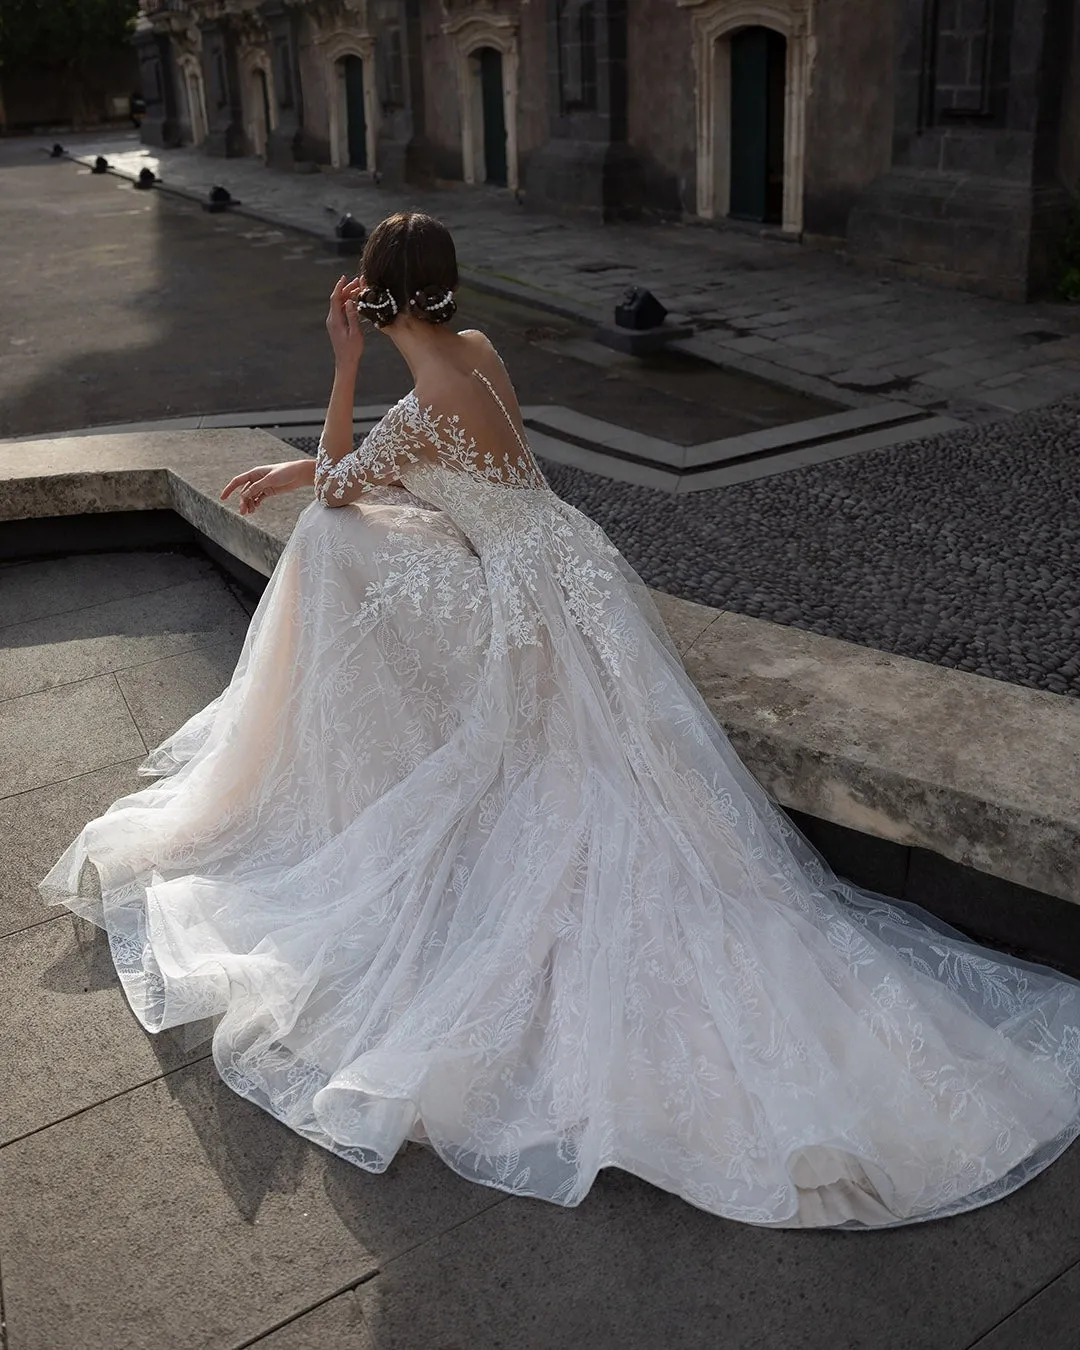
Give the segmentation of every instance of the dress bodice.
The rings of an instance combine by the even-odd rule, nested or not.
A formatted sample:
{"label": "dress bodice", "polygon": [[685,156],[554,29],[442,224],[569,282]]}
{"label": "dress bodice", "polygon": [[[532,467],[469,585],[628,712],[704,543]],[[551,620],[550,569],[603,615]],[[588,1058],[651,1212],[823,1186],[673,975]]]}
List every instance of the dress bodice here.
{"label": "dress bodice", "polygon": [[367,480],[386,481],[396,477],[404,483],[406,474],[419,484],[425,471],[440,470],[464,476],[472,487],[494,487],[545,492],[551,491],[529,448],[491,382],[478,369],[473,371],[500,409],[517,442],[510,454],[498,455],[471,432],[458,413],[439,412],[421,403],[414,389],[394,404],[354,451],[332,464],[320,441],[315,490],[322,500],[340,500],[348,489]]}

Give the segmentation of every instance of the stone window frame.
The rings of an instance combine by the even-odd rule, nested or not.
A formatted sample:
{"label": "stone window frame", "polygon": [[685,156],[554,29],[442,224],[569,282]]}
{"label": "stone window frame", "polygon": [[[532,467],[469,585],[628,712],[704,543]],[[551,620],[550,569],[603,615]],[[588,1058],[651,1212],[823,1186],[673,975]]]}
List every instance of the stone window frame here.
{"label": "stone window frame", "polygon": [[695,73],[696,123],[697,214],[705,219],[726,218],[730,210],[731,87],[730,38],[741,29],[760,25],[782,34],[786,41],[783,210],[781,228],[785,233],[800,235],[803,227],[806,138],[806,108],[816,44],[813,32],[811,0],[676,0],[679,6],[690,10]]}
{"label": "stone window frame", "polygon": [[511,17],[491,12],[463,14],[443,25],[443,30],[453,44],[458,83],[461,127],[463,179],[466,184],[474,185],[485,181],[483,112],[479,74],[472,59],[479,49],[490,46],[502,54],[503,105],[506,136],[507,188],[513,191],[519,188],[517,111],[518,107],[518,24]]}
{"label": "stone window frame", "polygon": [[293,68],[295,56],[291,34],[275,34],[271,39],[270,56],[271,65],[275,72],[275,84],[278,100],[275,110],[275,118],[278,111],[293,111],[296,107],[295,78]]}
{"label": "stone window frame", "polygon": [[[269,151],[270,138],[278,123],[278,107],[276,99],[276,85],[272,59],[269,51],[260,47],[247,47],[241,51],[239,62],[241,85],[241,105],[243,110],[245,131],[251,151],[255,156],[265,158]],[[254,97],[255,77],[257,71],[262,71],[267,83],[267,102],[269,110],[269,122],[264,128],[264,143],[260,149],[253,133],[256,126],[255,117],[262,121],[262,108],[252,108],[251,101]]]}
{"label": "stone window frame", "polygon": [[[556,21],[558,36],[560,114],[580,112],[595,114],[599,107],[599,73],[597,67],[597,50],[598,46],[596,0],[560,0],[556,10]],[[582,41],[582,12],[587,4],[592,4],[592,55],[593,63],[591,97],[586,96],[585,62],[585,45]],[[575,85],[579,94],[578,99],[569,99],[567,90]]]}
{"label": "stone window frame", "polygon": [[363,63],[365,129],[367,172],[374,173],[377,168],[377,149],[379,116],[376,79],[375,38],[367,31],[339,31],[324,35],[316,40],[322,52],[328,114],[328,133],[331,168],[340,169],[349,167],[347,106],[344,59],[350,56],[358,57]]}

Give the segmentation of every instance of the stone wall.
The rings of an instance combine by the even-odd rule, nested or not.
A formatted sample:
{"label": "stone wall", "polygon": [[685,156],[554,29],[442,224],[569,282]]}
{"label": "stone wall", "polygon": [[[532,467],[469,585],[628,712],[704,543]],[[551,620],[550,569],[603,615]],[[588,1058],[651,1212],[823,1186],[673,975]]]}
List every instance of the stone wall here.
{"label": "stone wall", "polygon": [[[426,131],[426,150],[432,175],[439,181],[461,181],[464,174],[462,142],[462,93],[459,81],[457,50],[453,38],[443,31],[449,14],[442,0],[420,0],[420,38],[422,55],[424,120]],[[519,176],[523,180],[530,154],[545,141],[547,130],[547,78],[543,8],[524,0],[506,0],[488,12],[509,17],[515,22],[518,60],[516,133]],[[449,11],[450,20],[462,11],[460,5]]]}
{"label": "stone wall", "polygon": [[546,39],[543,10],[540,5],[523,0],[519,5],[519,47],[520,51],[519,80],[519,154],[522,182],[524,182],[531,156],[546,140],[549,120],[548,99],[548,79],[545,43]]}
{"label": "stone wall", "polygon": [[1061,182],[1075,196],[1080,196],[1080,0],[1072,0],[1067,48],[1068,54],[1063,92],[1058,153],[1058,171]]}
{"label": "stone wall", "polygon": [[463,175],[460,104],[458,82],[451,45],[441,28],[446,16],[439,0],[423,0],[420,9],[420,34],[423,68],[425,119],[430,170],[437,180],[461,180]]}
{"label": "stone wall", "polygon": [[647,211],[665,214],[694,213],[696,189],[695,104],[695,75],[692,58],[690,18],[686,9],[675,9],[671,0],[634,0],[629,23],[628,42],[629,87],[629,141],[640,157],[643,203]]}
{"label": "stone wall", "polygon": [[[509,186],[522,186],[528,207],[611,219],[639,215],[726,217],[731,205],[731,137],[736,134],[730,54],[733,36],[746,26],[770,26],[786,36],[788,110],[782,212],[774,196],[762,215],[793,236],[846,241],[850,253],[876,266],[1020,300],[1048,286],[1069,200],[1080,185],[1080,0],[656,0],[520,0],[326,0],[285,4],[283,0],[239,0],[226,12],[204,0],[190,0],[196,25],[154,24],[142,41],[144,72],[176,70],[185,32],[202,34],[184,60],[199,62],[207,89],[208,153],[247,154],[264,140],[249,108],[252,64],[296,27],[302,108],[287,108],[284,125],[269,140],[268,159],[280,168],[303,162],[343,163],[343,116],[327,87],[328,61],[355,41],[363,50],[369,162],[389,183],[484,182],[483,127],[477,91],[464,89],[464,54],[485,44],[500,48],[515,110],[507,128]],[[170,145],[184,134],[184,96],[151,107],[143,138]],[[589,50],[594,68],[590,95],[570,94]],[[776,188],[778,148],[773,140],[768,171]],[[403,51],[404,75],[398,71],[391,51]]]}
{"label": "stone wall", "polygon": [[1069,67],[1069,9],[1075,11],[1075,0],[1005,0],[992,6],[984,0],[899,0],[892,168],[871,186],[852,210],[848,243],[856,255],[905,273],[1014,300],[1028,300],[1049,288],[1068,202],[1059,180],[1063,89],[1076,75]]}
{"label": "stone wall", "polygon": [[844,237],[851,208],[867,186],[888,169],[891,159],[894,87],[894,6],[891,0],[844,0],[831,4],[817,4],[814,8],[814,54],[808,103],[804,201],[805,232],[811,236]]}
{"label": "stone wall", "polygon": [[298,29],[298,56],[303,107],[303,139],[305,155],[315,162],[329,163],[331,156],[329,133],[329,109],[323,56],[316,42],[320,31],[309,15],[302,14]]}

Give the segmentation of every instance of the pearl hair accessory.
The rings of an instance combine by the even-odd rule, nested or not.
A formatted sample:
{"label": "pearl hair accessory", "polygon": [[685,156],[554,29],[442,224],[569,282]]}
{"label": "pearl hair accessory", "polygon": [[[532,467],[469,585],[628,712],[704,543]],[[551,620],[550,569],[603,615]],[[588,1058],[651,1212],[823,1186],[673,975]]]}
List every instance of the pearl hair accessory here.
{"label": "pearl hair accessory", "polygon": [[427,301],[423,292],[417,292],[412,299],[411,303],[413,307],[422,309],[426,312],[435,312],[445,309],[453,302],[454,294],[453,289],[448,289],[439,301]]}
{"label": "pearl hair accessory", "polygon": [[398,315],[398,305],[392,293],[385,289],[381,291],[370,290],[363,295],[381,295],[383,298],[377,300],[373,299],[366,299],[362,295],[357,301],[358,308],[381,314],[389,307],[391,320]]}

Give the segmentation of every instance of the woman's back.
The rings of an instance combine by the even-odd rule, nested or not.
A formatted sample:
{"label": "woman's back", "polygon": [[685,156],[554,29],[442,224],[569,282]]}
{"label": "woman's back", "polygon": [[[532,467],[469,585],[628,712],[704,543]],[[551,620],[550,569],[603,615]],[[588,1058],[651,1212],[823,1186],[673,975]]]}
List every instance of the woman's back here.
{"label": "woman's back", "polygon": [[468,330],[456,336],[420,374],[413,392],[415,409],[421,414],[418,428],[438,462],[448,467],[481,470],[486,478],[503,481],[507,486],[547,486],[527,442],[526,430],[514,387],[494,346],[480,330]]}

